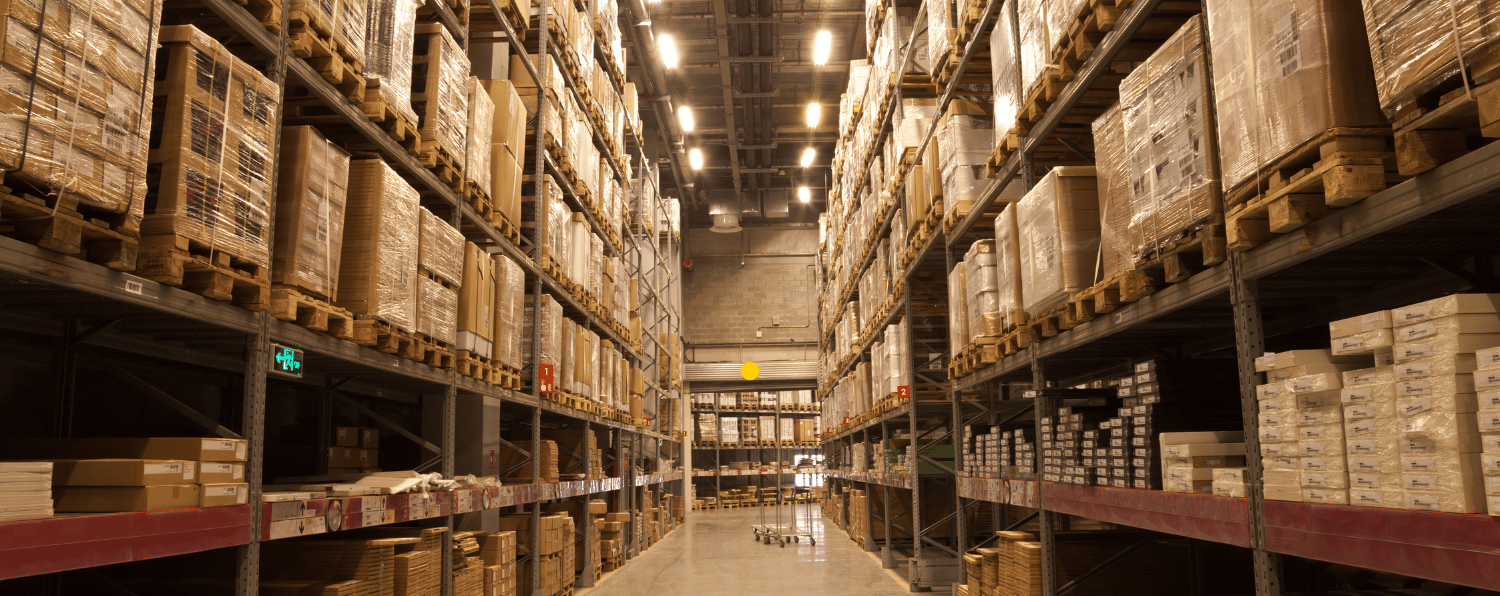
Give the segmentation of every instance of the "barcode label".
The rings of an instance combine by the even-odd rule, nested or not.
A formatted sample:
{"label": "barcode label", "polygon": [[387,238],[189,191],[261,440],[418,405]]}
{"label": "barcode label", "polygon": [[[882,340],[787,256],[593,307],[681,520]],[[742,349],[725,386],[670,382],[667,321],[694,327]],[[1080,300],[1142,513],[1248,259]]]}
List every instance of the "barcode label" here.
{"label": "barcode label", "polygon": [[1299,41],[1300,35],[1298,24],[1298,13],[1294,11],[1277,21],[1274,27],[1274,51],[1281,78],[1284,79],[1301,70],[1300,49]]}

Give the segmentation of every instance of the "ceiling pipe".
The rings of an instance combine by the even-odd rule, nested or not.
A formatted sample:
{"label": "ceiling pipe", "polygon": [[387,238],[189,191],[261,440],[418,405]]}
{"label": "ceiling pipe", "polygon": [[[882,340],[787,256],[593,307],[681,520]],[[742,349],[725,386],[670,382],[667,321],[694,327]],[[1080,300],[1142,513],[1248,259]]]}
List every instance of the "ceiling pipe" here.
{"label": "ceiling pipe", "polygon": [[[792,23],[803,22],[801,18],[805,16],[820,17],[858,17],[862,20],[866,16],[864,10],[806,10],[808,11],[787,12],[779,17],[733,17],[728,21],[732,24],[739,23],[756,23],[771,22]],[[662,21],[666,22],[679,19],[710,19],[715,17],[712,13],[697,13],[695,14],[674,14],[662,16]]]}
{"label": "ceiling pipe", "polygon": [[[774,0],[759,0],[759,16],[766,21],[758,24],[760,36],[759,51],[760,56],[769,58],[775,55],[778,27],[777,23],[768,18],[774,14]],[[775,137],[775,125],[772,102],[769,98],[758,99],[760,133],[755,143],[763,145],[772,142]],[[769,63],[753,65],[760,71],[760,86],[756,91],[765,92],[773,89],[773,71]],[[758,163],[766,168],[772,165],[772,149],[760,149]],[[769,175],[762,175],[761,185],[769,187]]]}
{"label": "ceiling pipe", "polygon": [[[655,33],[650,23],[650,14],[641,0],[627,0],[620,4],[629,22],[634,23],[635,39],[640,41],[634,44],[641,70],[646,74],[642,83],[643,91],[649,96],[657,99],[650,101],[660,130],[666,134],[668,159],[672,167],[674,184],[682,201],[689,205],[697,206],[697,192],[688,192],[685,188],[688,183],[679,158],[679,146],[674,139],[683,137],[675,118],[675,112],[667,92],[666,76],[657,50]],[[654,160],[657,156],[646,156]]]}
{"label": "ceiling pipe", "polygon": [[727,0],[714,0],[712,7],[714,19],[714,37],[717,55],[720,61],[715,64],[719,71],[723,110],[726,127],[730,132],[728,138],[729,160],[735,172],[734,182],[735,196],[739,197],[743,190],[739,174],[737,138],[734,133],[736,122],[733,106],[733,90],[736,85],[733,75],[733,68],[727,60],[731,55],[731,40]]}

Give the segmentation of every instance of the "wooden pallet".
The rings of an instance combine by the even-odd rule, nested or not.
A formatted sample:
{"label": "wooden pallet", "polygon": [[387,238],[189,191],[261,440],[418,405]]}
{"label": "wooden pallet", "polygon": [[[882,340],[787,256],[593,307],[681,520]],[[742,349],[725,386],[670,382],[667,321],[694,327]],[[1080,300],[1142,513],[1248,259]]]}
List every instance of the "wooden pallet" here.
{"label": "wooden pallet", "polygon": [[[944,235],[951,234],[957,227],[960,222],[967,217],[972,209],[972,204],[959,203],[950,211],[944,215],[943,224],[943,231]],[[984,213],[996,216],[1010,203],[998,200],[991,203],[991,204]]]}
{"label": "wooden pallet", "polygon": [[[1376,156],[1335,153],[1318,161],[1310,167],[1272,178],[1267,192],[1231,208],[1226,216],[1229,249],[1243,252],[1271,240],[1274,235],[1292,232],[1326,216],[1330,210],[1352,204],[1387,187],[1386,163],[1393,160],[1391,154]],[[1315,235],[1316,227],[1309,227],[1305,232]]]}
{"label": "wooden pallet", "polygon": [[1124,270],[1116,273],[1088,289],[1073,295],[1069,302],[1073,308],[1075,317],[1086,320],[1115,311],[1124,304],[1132,303],[1154,293],[1165,284],[1158,274],[1160,269],[1141,268]]}
{"label": "wooden pallet", "polygon": [[440,141],[426,139],[434,134],[432,131],[423,131],[419,133],[422,138],[416,153],[417,161],[432,172],[442,182],[458,193],[463,193],[465,180],[462,165]]}
{"label": "wooden pallet", "polygon": [[496,367],[496,380],[495,384],[501,387],[517,391],[522,390],[522,384],[519,371],[511,367],[501,364]]}
{"label": "wooden pallet", "polygon": [[490,222],[501,234],[512,242],[515,246],[520,246],[521,242],[521,235],[519,227],[513,223],[502,213],[498,211],[493,211]]}
{"label": "wooden pallet", "polygon": [[489,384],[495,384],[497,368],[491,359],[477,354],[468,350],[458,350],[455,359],[455,367],[459,375],[470,378]]}
{"label": "wooden pallet", "polygon": [[1395,145],[1397,169],[1402,176],[1414,176],[1458,158],[1482,144],[1475,139],[1500,137],[1500,79],[1479,86],[1471,91],[1461,87],[1447,92],[1438,97],[1433,107],[1414,106],[1405,110],[1406,116],[1396,122]]}
{"label": "wooden pallet", "polygon": [[256,20],[273,33],[280,33],[281,27],[282,3],[275,0],[235,0],[236,4],[240,5]]}
{"label": "wooden pallet", "polygon": [[367,119],[375,123],[405,150],[414,157],[421,148],[421,137],[416,125],[386,100],[380,93],[378,79],[367,78],[365,95],[362,108]]}
{"label": "wooden pallet", "polygon": [[1186,281],[1196,273],[1224,262],[1227,258],[1227,245],[1224,225],[1219,223],[1216,216],[1192,232],[1166,244],[1154,254],[1148,256],[1131,269],[1118,272],[1085,291],[1074,294],[1070,300],[1073,321],[1081,323],[1118,309],[1124,304],[1135,302],[1169,285]]}
{"label": "wooden pallet", "polygon": [[1039,313],[1028,313],[1031,321],[1030,325],[1038,337],[1049,338],[1058,335],[1061,331],[1071,329],[1079,324],[1073,315],[1072,305],[1067,302]]}
{"label": "wooden pallet", "polygon": [[269,308],[272,318],[288,321],[307,329],[349,341],[353,340],[354,317],[349,311],[332,305],[322,298],[305,293],[298,288],[277,284],[271,288]]}
{"label": "wooden pallet", "polygon": [[422,357],[418,361],[432,367],[446,370],[454,367],[454,346],[450,343],[430,336],[426,334],[419,333],[414,335],[415,341],[421,343]]}
{"label": "wooden pallet", "polygon": [[381,352],[396,355],[404,359],[420,362],[424,360],[421,343],[415,340],[413,334],[385,321],[365,315],[356,315],[353,342],[359,345],[371,347]]}
{"label": "wooden pallet", "polygon": [[246,261],[222,251],[213,249],[196,240],[173,234],[142,236],[135,274],[147,279],[182,289],[214,300],[225,301],[250,311],[266,311],[270,305],[269,267]]}
{"label": "wooden pallet", "polygon": [[1386,128],[1332,128],[1310,139],[1259,170],[1257,174],[1225,193],[1225,204],[1231,208],[1274,194],[1294,180],[1310,175],[1320,175],[1324,180],[1321,186],[1304,188],[1296,192],[1303,194],[1322,191],[1324,204],[1329,207],[1344,207],[1384,190],[1388,181],[1385,171],[1385,162],[1394,156],[1391,146],[1392,129]]}
{"label": "wooden pallet", "polygon": [[[366,81],[363,75],[362,66],[356,61],[346,58],[348,51],[340,52],[337,44],[332,36],[307,23],[294,21],[289,27],[288,40],[288,47],[294,54],[305,59],[308,64],[319,73],[322,78],[336,88],[352,105],[361,105],[365,100]],[[309,14],[301,11],[294,11],[293,16]]]}
{"label": "wooden pallet", "polygon": [[11,189],[0,186],[0,218],[6,221],[0,225],[0,234],[61,254],[81,259],[120,271],[132,271],[136,269],[139,246],[138,232],[125,232],[127,228],[139,229],[133,218],[110,216],[106,219],[96,218],[72,209],[49,207],[47,200],[27,194],[15,195]]}

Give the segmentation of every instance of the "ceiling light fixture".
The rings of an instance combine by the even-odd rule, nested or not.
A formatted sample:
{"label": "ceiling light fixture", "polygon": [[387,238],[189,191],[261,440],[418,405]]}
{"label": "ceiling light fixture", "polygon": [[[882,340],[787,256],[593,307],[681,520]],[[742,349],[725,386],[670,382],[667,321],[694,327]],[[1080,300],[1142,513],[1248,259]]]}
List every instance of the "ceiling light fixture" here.
{"label": "ceiling light fixture", "polygon": [[816,156],[816,152],[814,148],[809,147],[803,152],[801,159],[801,167],[805,168],[811,166]]}
{"label": "ceiling light fixture", "polygon": [[657,37],[659,50],[664,64],[667,68],[676,68],[678,65],[678,55],[673,38],[669,35],[664,34]]}
{"label": "ceiling light fixture", "polygon": [[689,156],[689,160],[693,170],[701,170],[703,163],[703,157],[701,152],[698,148],[690,149]]}
{"label": "ceiling light fixture", "polygon": [[799,188],[798,193],[799,201],[802,203],[810,203],[810,192],[808,188],[804,186]]}
{"label": "ceiling light fixture", "polygon": [[816,128],[820,122],[821,114],[821,107],[819,103],[813,102],[808,105],[806,112],[806,123],[809,128]]}
{"label": "ceiling light fixture", "polygon": [[680,106],[678,110],[679,121],[684,132],[692,132],[694,129],[694,118],[691,109],[687,106]]}
{"label": "ceiling light fixture", "polygon": [[831,33],[826,30],[820,30],[816,35],[813,60],[816,65],[823,65],[827,63],[831,49]]}

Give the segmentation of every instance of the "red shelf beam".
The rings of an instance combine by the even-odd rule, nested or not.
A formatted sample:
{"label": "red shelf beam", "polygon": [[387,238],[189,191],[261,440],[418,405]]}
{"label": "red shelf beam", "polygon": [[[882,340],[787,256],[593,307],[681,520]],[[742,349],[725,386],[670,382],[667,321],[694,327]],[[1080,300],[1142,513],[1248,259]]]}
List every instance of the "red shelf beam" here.
{"label": "red shelf beam", "polygon": [[1248,499],[1148,490],[1076,485],[1042,481],[1043,502],[1048,510],[1165,533],[1245,547],[1250,545]]}
{"label": "red shelf beam", "polygon": [[250,539],[250,505],[78,516],[0,523],[0,580],[197,552],[247,544]]}

